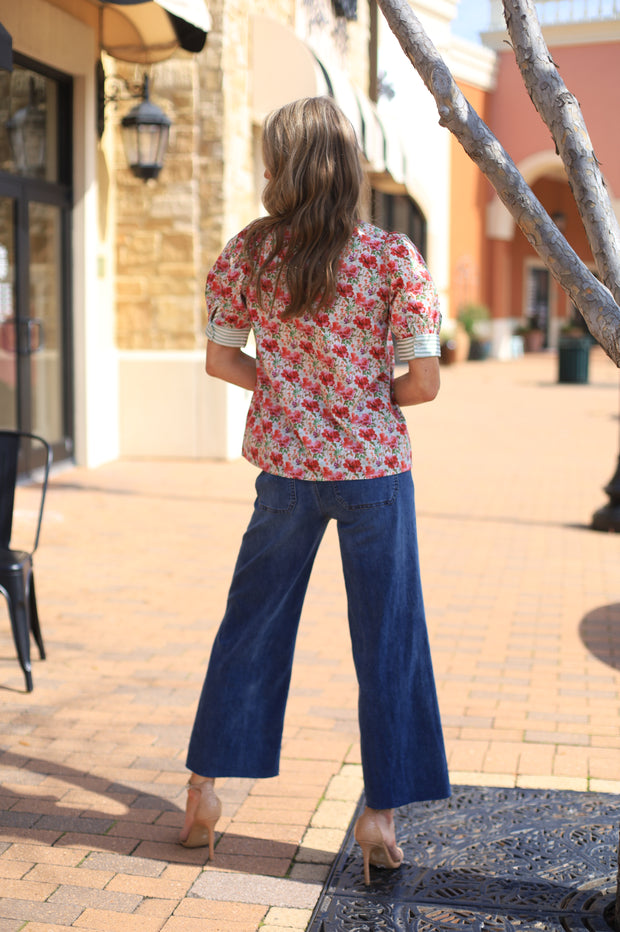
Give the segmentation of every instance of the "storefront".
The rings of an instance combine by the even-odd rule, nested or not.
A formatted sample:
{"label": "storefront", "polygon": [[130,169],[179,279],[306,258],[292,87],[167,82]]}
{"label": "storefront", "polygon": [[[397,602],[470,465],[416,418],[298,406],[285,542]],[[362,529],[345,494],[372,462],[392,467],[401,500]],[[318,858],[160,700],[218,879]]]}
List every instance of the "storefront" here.
{"label": "storefront", "polygon": [[[358,5],[355,21],[332,1],[259,0],[250,6],[210,0],[213,25],[205,0],[0,0],[0,68],[0,107],[0,425],[39,432],[54,444],[55,460],[68,459],[89,467],[122,456],[230,457],[238,455],[248,399],[242,391],[204,379],[204,276],[229,236],[258,214],[263,174],[259,127],[267,111],[297,96],[330,93],[349,116],[358,133],[370,190],[365,213],[386,227],[406,231],[426,255],[445,309],[449,311],[450,142],[426,89],[415,87],[415,121],[411,121],[411,67],[399,49],[387,57],[406,69],[394,75],[402,104],[399,110],[377,104],[377,49],[381,39],[372,5]],[[143,171],[123,154],[120,129],[140,97],[148,76],[154,101],[169,121],[169,145],[162,173]],[[447,37],[455,1],[433,15]],[[463,240],[470,249],[472,222],[482,211],[472,200]],[[460,196],[474,184],[459,185]]]}
{"label": "storefront", "polygon": [[119,456],[119,380],[115,330],[115,254],[113,140],[100,143],[104,109],[100,56],[104,50],[124,61],[146,64],[167,58],[180,46],[196,52],[203,48],[210,19],[204,0],[164,0],[160,3],[104,0],[30,0],[26,5],[0,0],[0,369],[0,426],[39,433],[53,445],[55,462],[70,459],[91,465]]}
{"label": "storefront", "polygon": [[3,425],[40,434],[52,444],[56,461],[72,455],[74,440],[73,409],[73,370],[71,354],[72,293],[71,278],[72,232],[71,228],[72,188],[71,128],[72,78],[15,53],[12,71],[0,71],[0,420]]}

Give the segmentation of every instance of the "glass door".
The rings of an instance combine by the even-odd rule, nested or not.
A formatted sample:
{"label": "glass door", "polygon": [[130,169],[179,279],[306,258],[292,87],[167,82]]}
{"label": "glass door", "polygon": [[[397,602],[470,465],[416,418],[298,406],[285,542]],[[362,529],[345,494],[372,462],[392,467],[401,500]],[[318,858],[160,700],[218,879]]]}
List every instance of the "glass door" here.
{"label": "glass door", "polygon": [[71,80],[49,73],[19,56],[12,74],[0,74],[0,427],[14,428],[41,435],[52,445],[56,461],[72,456],[73,449],[70,258],[71,190],[71,141],[70,126]]}
{"label": "glass door", "polygon": [[547,345],[549,322],[551,314],[551,279],[549,271],[542,266],[528,265],[526,269],[526,302],[525,315],[531,328],[540,331],[544,334],[544,345]]}
{"label": "glass door", "polygon": [[41,435],[56,446],[62,442],[64,434],[63,374],[64,368],[63,350],[64,342],[62,304],[62,242],[60,209],[53,205],[31,202],[28,206],[29,254],[29,311],[23,336],[23,348],[29,359],[30,418],[33,432]]}

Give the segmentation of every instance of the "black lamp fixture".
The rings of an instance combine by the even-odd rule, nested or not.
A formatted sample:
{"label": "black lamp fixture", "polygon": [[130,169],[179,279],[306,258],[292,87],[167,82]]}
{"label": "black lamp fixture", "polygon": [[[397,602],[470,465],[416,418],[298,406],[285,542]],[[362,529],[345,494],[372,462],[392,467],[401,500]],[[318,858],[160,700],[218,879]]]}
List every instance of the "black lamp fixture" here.
{"label": "black lamp fixture", "polygon": [[[98,95],[98,130],[101,139],[104,126],[104,111],[106,103],[136,98],[141,98],[140,103],[133,107],[121,121],[121,133],[127,161],[134,176],[146,181],[157,178],[162,168],[168,144],[171,121],[159,107],[152,103],[149,97],[149,78],[145,73],[142,84],[131,85],[126,79],[116,75],[106,76],[100,62],[97,75]],[[105,87],[107,81],[111,86],[110,94],[106,94]]]}
{"label": "black lamp fixture", "polygon": [[149,100],[149,77],[145,73],[142,92],[142,101],[131,109],[121,122],[121,129],[124,147],[128,163],[133,174],[144,181],[157,178],[162,168],[168,144],[171,121],[162,110]]}
{"label": "black lamp fixture", "polygon": [[6,122],[6,126],[17,172],[23,175],[39,177],[44,173],[46,161],[46,112],[37,105],[35,82],[31,76],[29,83],[29,101],[27,105],[19,110]]}

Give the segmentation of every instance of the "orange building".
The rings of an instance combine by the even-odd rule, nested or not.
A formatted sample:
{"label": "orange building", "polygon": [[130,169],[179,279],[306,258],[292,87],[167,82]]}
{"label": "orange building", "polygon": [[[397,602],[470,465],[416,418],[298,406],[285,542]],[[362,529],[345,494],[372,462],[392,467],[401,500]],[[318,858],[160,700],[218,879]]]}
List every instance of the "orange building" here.
{"label": "orange building", "polygon": [[[463,255],[471,256],[480,281],[472,292],[489,306],[493,321],[493,348],[495,355],[508,355],[510,336],[518,325],[541,327],[546,346],[556,346],[560,329],[578,313],[518,228],[490,186],[453,141],[451,173],[451,292],[456,305],[472,296],[465,289],[471,284],[464,274]],[[617,155],[620,138],[620,126],[615,118],[620,100],[620,23],[614,3],[589,2],[567,5],[555,0],[539,0],[536,6],[550,53],[569,91],[578,99],[616,214],[620,206],[620,164]],[[581,259],[593,269],[593,259],[561,160],[557,156],[551,134],[534,108],[523,83],[503,25],[500,2],[492,2],[492,27],[483,37],[485,44],[497,53],[495,82],[489,94],[465,88],[466,95],[516,164],[530,187]]]}

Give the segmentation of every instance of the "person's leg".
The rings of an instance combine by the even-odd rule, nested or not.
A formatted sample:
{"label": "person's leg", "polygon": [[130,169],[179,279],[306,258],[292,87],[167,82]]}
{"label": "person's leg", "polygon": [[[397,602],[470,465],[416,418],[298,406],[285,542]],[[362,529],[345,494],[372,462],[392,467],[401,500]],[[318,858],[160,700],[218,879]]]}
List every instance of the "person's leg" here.
{"label": "person's leg", "polygon": [[335,484],[339,507],[338,528],[347,594],[353,652],[359,684],[359,717],[366,802],[373,810],[387,810],[417,800],[444,798],[450,794],[446,761],[425,619],[419,567],[413,486],[410,472],[397,476]]}
{"label": "person's leg", "polygon": [[229,593],[225,615],[215,639],[190,741],[187,759],[187,768],[204,777],[270,777],[278,773],[281,738],[297,628],[313,562],[328,520],[321,512],[312,484],[261,473],[256,482],[257,496],[253,515],[242,542]]}

